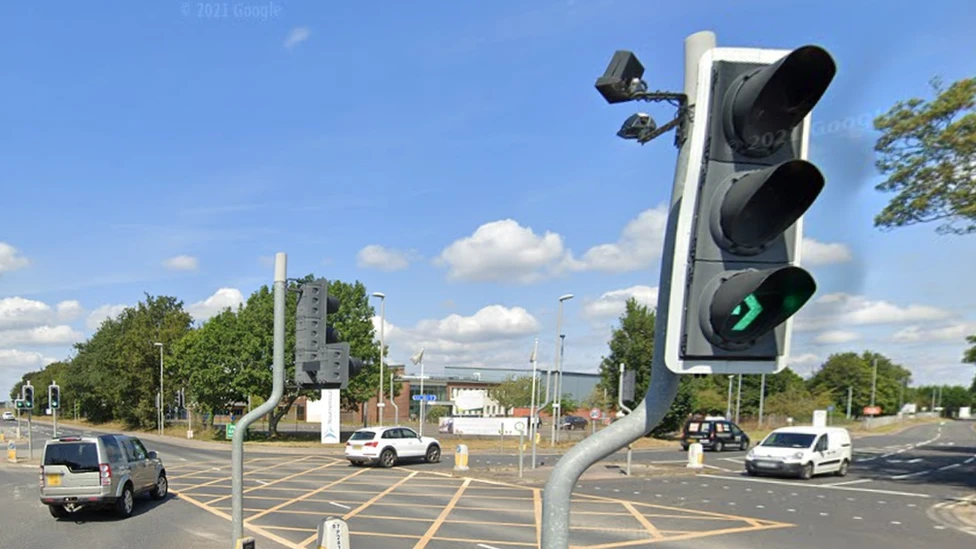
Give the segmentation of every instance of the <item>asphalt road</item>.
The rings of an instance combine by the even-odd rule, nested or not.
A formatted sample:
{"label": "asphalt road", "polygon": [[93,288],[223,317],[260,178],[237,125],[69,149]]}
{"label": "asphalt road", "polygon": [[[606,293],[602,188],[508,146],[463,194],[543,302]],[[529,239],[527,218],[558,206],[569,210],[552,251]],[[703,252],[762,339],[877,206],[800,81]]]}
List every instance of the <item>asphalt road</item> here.
{"label": "asphalt road", "polygon": [[[666,547],[752,548],[760,546],[820,549],[826,546],[892,549],[924,546],[969,549],[976,539],[938,520],[932,509],[976,491],[976,437],[972,423],[951,422],[914,427],[898,434],[855,439],[855,461],[847,477],[824,476],[805,481],[745,476],[742,464],[743,452],[705,453],[706,472],[695,476],[663,478],[620,478],[581,482],[574,493],[571,526],[574,547],[647,547],[663,541]],[[406,464],[390,469],[352,467],[340,457],[321,454],[285,455],[247,451],[245,458],[245,518],[260,547],[313,548],[316,524],[330,514],[348,520],[353,549],[408,547],[418,549],[538,547],[541,488],[451,477],[452,449],[445,445],[446,459],[440,464]],[[0,496],[6,501],[23,501],[0,514],[0,547],[35,546],[11,542],[32,535],[55,547],[67,540],[98,546],[116,544],[143,547],[226,547],[229,541],[230,485],[228,448],[184,447],[184,441],[162,442],[147,439],[147,446],[161,453],[169,471],[172,498],[156,505],[146,499],[128,521],[97,517],[76,521],[54,521],[36,499],[36,468],[0,467]],[[684,453],[673,450],[634,451],[634,462],[661,463],[684,461]],[[503,464],[514,465],[517,458],[487,451],[471,456],[472,472]],[[35,437],[49,436],[49,427],[38,423]]]}

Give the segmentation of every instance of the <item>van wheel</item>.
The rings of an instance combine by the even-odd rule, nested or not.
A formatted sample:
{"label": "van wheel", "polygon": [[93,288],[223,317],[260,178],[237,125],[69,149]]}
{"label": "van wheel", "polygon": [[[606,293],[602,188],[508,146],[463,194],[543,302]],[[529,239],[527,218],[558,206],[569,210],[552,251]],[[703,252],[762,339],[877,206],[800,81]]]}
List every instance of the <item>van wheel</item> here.
{"label": "van wheel", "polygon": [[131,484],[127,483],[124,487],[121,495],[116,502],[115,510],[117,515],[121,518],[127,518],[132,515],[134,507],[134,496]]}
{"label": "van wheel", "polygon": [[63,518],[68,516],[68,512],[63,505],[48,505],[49,511],[52,517],[57,518]]}
{"label": "van wheel", "polygon": [[714,451],[717,452],[722,452],[724,449],[724,444],[720,441],[716,441],[713,446]]}
{"label": "van wheel", "polygon": [[845,459],[842,462],[837,472],[836,471],[837,476],[844,477],[848,474],[849,465],[849,461]]}
{"label": "van wheel", "polygon": [[802,469],[800,474],[800,478],[804,480],[809,480],[813,475],[813,463],[807,463]]}

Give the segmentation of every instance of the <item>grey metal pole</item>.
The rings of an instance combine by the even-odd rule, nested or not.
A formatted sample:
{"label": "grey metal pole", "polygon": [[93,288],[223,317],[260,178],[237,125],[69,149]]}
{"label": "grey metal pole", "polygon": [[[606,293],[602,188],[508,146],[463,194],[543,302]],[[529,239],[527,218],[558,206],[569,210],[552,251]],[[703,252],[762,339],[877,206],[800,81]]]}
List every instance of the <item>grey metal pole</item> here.
{"label": "grey metal pole", "polygon": [[537,400],[537,360],[538,338],[535,338],[532,357],[531,356],[532,368],[532,391],[530,408],[529,429],[530,442],[532,446],[531,456],[532,462],[531,468],[535,470],[536,464],[536,417],[538,413],[536,408]]}
{"label": "grey metal pole", "polygon": [[[552,413],[551,438],[550,445],[554,446],[556,439],[557,424],[559,420],[560,412],[559,405],[561,402],[558,383],[559,375],[557,372],[557,378],[552,381],[555,389],[551,398],[552,405]],[[558,306],[556,331],[557,335],[556,342],[556,350],[554,360],[555,367],[558,373],[561,367],[561,359],[560,346],[562,339],[562,335],[561,326],[562,318],[563,300],[560,300]]]}
{"label": "grey metal pole", "polygon": [[762,373],[761,378],[761,385],[758,416],[758,424],[761,428],[762,425],[764,406],[764,400],[766,380],[766,375]]}
{"label": "grey metal pole", "polygon": [[[618,385],[618,407],[628,415],[632,413],[632,410],[624,404],[622,397],[622,393],[625,370],[625,364],[621,363],[619,368]],[[627,444],[627,454],[626,475],[631,476],[632,450],[632,444]]]}
{"label": "grey metal pole", "polygon": [[847,412],[847,419],[850,420],[852,416],[852,397],[853,387],[849,385],[848,389]]}
{"label": "grey metal pole", "polygon": [[559,433],[557,421],[561,422],[561,417],[563,413],[562,405],[563,383],[563,366],[565,334],[560,334],[560,349],[558,367],[558,375],[554,381],[556,388],[554,402],[554,406],[558,405],[557,412],[557,420],[553,422],[555,438],[555,442],[559,442]]}
{"label": "grey metal pole", "polygon": [[163,345],[160,344],[160,393],[159,408],[160,420],[159,424],[160,434],[161,437],[164,433],[165,414],[164,409],[164,399],[163,374],[164,370],[163,363]]}
{"label": "grey metal pole", "polygon": [[519,478],[523,478],[523,473],[524,467],[523,463],[524,447],[524,433],[525,435],[524,429],[519,431]]}
{"label": "grey metal pole", "polygon": [[378,425],[383,427],[383,412],[385,407],[383,383],[384,370],[385,332],[385,294],[381,301],[381,315],[380,338],[380,370],[379,374],[380,380],[378,410]]}
{"label": "grey metal pole", "polygon": [[393,387],[395,374],[392,371],[390,374],[390,382],[389,389],[391,393],[390,403],[392,404],[395,410],[395,425],[399,427],[399,410],[398,406],[395,401],[394,396],[394,392]]}
{"label": "grey metal pole", "polygon": [[872,382],[871,397],[870,402],[872,407],[875,406],[876,389],[877,373],[877,360],[876,357],[873,361],[873,369]]}
{"label": "grey metal pole", "polygon": [[424,391],[424,383],[425,379],[424,372],[424,366],[423,357],[420,358],[420,391],[421,395],[420,406],[420,414],[419,435],[423,437],[423,432],[425,420],[425,413],[426,395]]}
{"label": "grey metal pole", "polygon": [[731,421],[732,417],[732,388],[734,376],[729,374],[728,378],[729,382],[728,387],[727,406],[726,419]]}
{"label": "grey metal pole", "polygon": [[739,374],[738,380],[738,384],[736,402],[735,423],[738,424],[740,419],[741,400],[742,382],[742,374]]}
{"label": "grey metal pole", "polygon": [[28,436],[29,456],[29,460],[33,460],[33,453],[32,430],[32,420],[33,410],[29,408],[28,413]]}
{"label": "grey metal pole", "polygon": [[234,432],[232,444],[232,533],[234,546],[237,547],[237,541],[243,538],[243,442],[249,425],[275,408],[284,394],[285,358],[286,294],[287,254],[278,252],[275,257],[274,278],[273,364],[273,387],[271,396],[263,403],[240,419]]}
{"label": "grey metal pole", "polygon": [[[629,415],[581,442],[571,449],[556,463],[543,492],[543,503],[540,547],[544,549],[568,549],[570,532],[570,503],[572,492],[580,477],[590,466],[651,431],[667,413],[678,391],[679,376],[667,369],[664,359],[664,345],[655,345],[650,385],[641,404]],[[680,144],[672,192],[667,234],[662,255],[662,266],[659,287],[655,340],[663,343],[669,312],[667,308],[674,251],[674,235],[682,186],[687,172],[689,150],[687,139]],[[702,54],[716,45],[715,33],[704,30],[685,39],[685,71],[684,92],[692,105],[697,91],[697,65]]]}

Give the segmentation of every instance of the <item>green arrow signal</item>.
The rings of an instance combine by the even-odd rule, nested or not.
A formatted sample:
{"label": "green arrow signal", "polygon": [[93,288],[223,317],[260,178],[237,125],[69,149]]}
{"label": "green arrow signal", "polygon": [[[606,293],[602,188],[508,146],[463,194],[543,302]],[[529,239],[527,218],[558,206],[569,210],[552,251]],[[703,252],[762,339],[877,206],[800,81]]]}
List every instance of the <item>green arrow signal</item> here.
{"label": "green arrow signal", "polygon": [[[732,331],[742,331],[749,327],[762,312],[763,308],[754,294],[750,294],[746,297],[744,302],[748,309],[744,316],[732,327]],[[738,304],[733,311],[732,315],[737,315],[741,313],[742,304]]]}

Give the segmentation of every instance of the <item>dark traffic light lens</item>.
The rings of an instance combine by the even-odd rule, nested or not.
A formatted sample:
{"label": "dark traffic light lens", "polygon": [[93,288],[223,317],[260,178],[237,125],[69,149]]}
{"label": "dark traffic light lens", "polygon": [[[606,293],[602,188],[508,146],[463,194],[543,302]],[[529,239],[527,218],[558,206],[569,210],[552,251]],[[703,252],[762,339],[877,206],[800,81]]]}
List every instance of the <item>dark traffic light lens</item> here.
{"label": "dark traffic light lens", "polygon": [[810,298],[816,290],[815,281],[809,273],[798,267],[790,266],[760,271],[752,270],[735,274],[718,287],[710,305],[710,319],[713,331],[723,340],[734,343],[741,343],[751,341],[776,328],[799,310]]}
{"label": "dark traffic light lens", "polygon": [[805,46],[795,50],[777,62],[744,76],[729,89],[725,100],[726,112],[725,131],[729,140],[740,153],[758,157],[770,155],[790,139],[792,129],[807,116],[826,91],[836,72],[836,65],[828,52],[818,46]]}
{"label": "dark traffic light lens", "polygon": [[791,160],[772,167],[748,173],[733,183],[721,203],[719,212],[721,229],[727,239],[738,248],[737,253],[759,253],[760,249],[750,250],[767,244],[794,224],[816,200],[824,186],[824,177],[814,164],[803,160]]}

